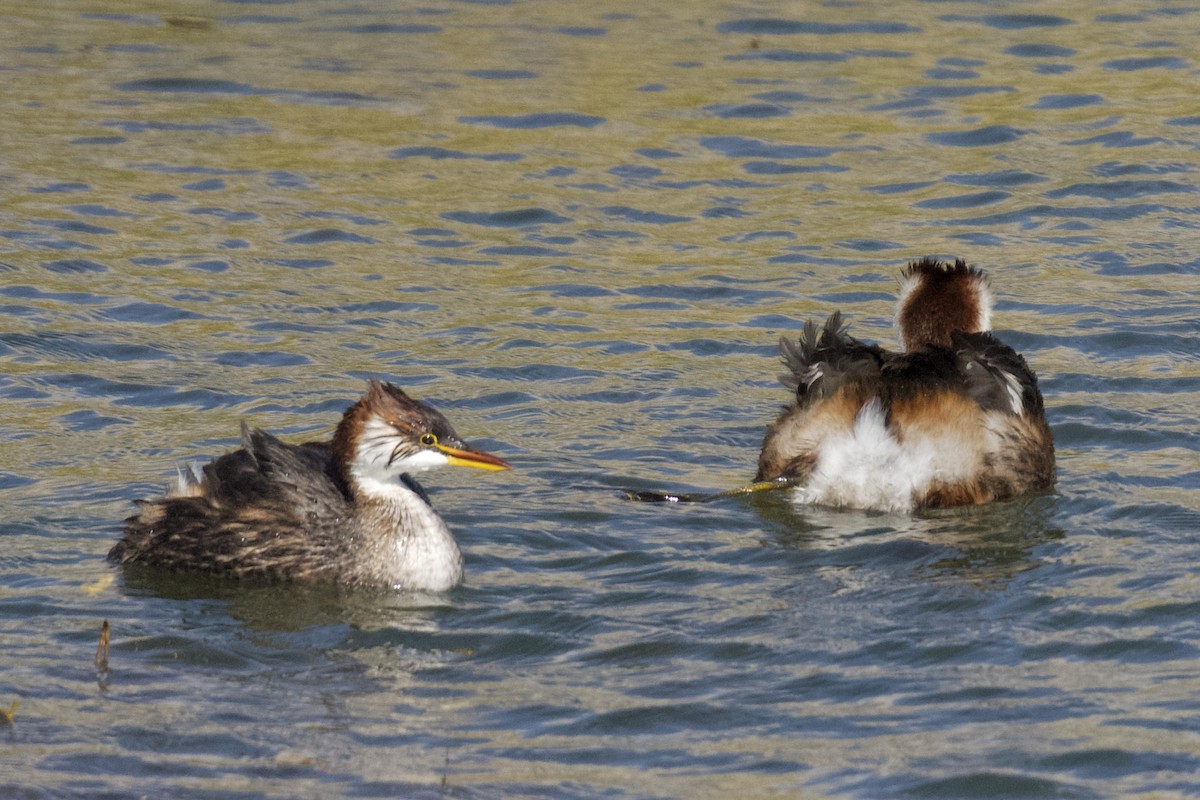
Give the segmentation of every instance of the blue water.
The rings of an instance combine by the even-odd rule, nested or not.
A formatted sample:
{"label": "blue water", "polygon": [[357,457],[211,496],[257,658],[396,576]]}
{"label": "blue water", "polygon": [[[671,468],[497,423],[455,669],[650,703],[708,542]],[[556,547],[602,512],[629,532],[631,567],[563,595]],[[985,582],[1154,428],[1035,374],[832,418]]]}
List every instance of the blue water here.
{"label": "blue water", "polygon": [[[1188,797],[1200,794],[1200,543],[1200,210],[1194,7],[1132,2],[1044,6],[985,3],[688,4],[248,2],[110,5],[9,3],[0,30],[0,174],[0,538],[0,798],[631,797]],[[795,509],[778,496],[739,497],[701,505],[643,505],[622,500],[620,488],[716,491],[750,479],[764,428],[788,398],[778,382],[777,338],[840,308],[857,337],[888,343],[897,273],[909,258],[961,256],[990,270],[997,299],[994,326],[1038,371],[1059,453],[1059,486],[1054,495],[917,517]],[[511,474],[434,474],[424,483],[465,549],[467,585],[439,599],[299,586],[251,587],[111,568],[104,559],[135,499],[158,494],[181,465],[233,446],[241,418],[292,440],[326,436],[371,376],[393,380],[442,409],[466,439],[513,462]],[[112,626],[107,670],[93,663],[103,620]]]}

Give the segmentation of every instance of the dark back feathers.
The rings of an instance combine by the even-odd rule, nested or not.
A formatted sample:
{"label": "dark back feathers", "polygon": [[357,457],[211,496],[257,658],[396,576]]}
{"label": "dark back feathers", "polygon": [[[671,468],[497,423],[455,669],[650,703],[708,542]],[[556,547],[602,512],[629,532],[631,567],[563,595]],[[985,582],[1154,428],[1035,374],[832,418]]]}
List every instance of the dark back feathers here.
{"label": "dark back feathers", "polygon": [[218,457],[203,468],[207,496],[218,504],[233,507],[252,505],[293,492],[329,503],[336,499],[349,501],[348,489],[332,457],[331,445],[327,442],[311,442],[299,445],[286,444],[267,432],[249,428],[242,423],[242,449]]}
{"label": "dark back feathers", "polygon": [[780,339],[780,354],[789,371],[779,377],[781,382],[793,392],[800,408],[831,397],[846,385],[856,385],[869,392],[880,392],[887,398],[906,396],[938,388],[965,393],[984,410],[1039,415],[1043,413],[1043,400],[1034,374],[1021,355],[989,333],[954,333],[951,347],[930,346],[914,352],[894,353],[855,339],[847,334],[839,312],[834,312],[821,327],[809,320],[798,340]]}
{"label": "dark back feathers", "polygon": [[1044,413],[1043,398],[1038,388],[1036,376],[1021,355],[989,333],[958,333],[953,336],[954,351],[970,397],[985,410],[1014,411],[1013,404],[1019,399],[1020,409],[1029,414],[1040,415]]}

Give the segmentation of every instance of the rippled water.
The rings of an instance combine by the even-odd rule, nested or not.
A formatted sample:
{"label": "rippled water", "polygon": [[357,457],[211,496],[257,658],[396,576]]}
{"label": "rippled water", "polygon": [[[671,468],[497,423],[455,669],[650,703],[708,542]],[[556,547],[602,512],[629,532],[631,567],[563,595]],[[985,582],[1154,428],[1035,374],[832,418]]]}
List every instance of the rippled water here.
{"label": "rippled water", "polygon": [[[1200,416],[1197,8],[1162,3],[572,3],[86,2],[4,3],[0,40],[0,311],[0,709],[18,708],[0,727],[0,797],[1182,797],[1200,794]],[[787,396],[775,380],[777,337],[840,307],[858,337],[888,341],[896,273],[908,258],[960,255],[991,270],[998,300],[995,326],[1039,371],[1060,454],[1056,495],[917,518],[791,508],[774,496],[681,507],[629,504],[616,488],[724,489],[751,478],[761,434]],[[506,475],[435,474],[426,483],[467,553],[468,584],[439,601],[301,587],[245,588],[113,569],[103,560],[134,500],[160,491],[179,464],[228,448],[242,418],[295,439],[326,435],[368,376],[390,377],[443,409],[463,435],[517,465]],[[93,660],[102,620],[111,622],[110,670],[98,674]]]}

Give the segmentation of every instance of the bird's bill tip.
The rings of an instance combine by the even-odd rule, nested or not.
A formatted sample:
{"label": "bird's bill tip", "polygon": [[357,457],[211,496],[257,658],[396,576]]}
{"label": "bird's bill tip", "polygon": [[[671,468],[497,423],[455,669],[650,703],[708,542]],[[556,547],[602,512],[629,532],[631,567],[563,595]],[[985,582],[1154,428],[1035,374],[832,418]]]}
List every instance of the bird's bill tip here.
{"label": "bird's bill tip", "polygon": [[437,449],[448,459],[448,465],[477,468],[492,471],[504,471],[512,468],[509,463],[495,456],[479,451],[456,448],[443,445],[439,445]]}

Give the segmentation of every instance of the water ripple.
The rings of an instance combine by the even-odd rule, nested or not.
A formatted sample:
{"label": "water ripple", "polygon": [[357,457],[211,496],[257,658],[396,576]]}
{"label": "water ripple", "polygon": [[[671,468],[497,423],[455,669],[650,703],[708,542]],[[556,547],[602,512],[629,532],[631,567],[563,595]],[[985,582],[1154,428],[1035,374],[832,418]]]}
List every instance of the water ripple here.
{"label": "water ripple", "polygon": [[498,128],[523,130],[556,127],[571,127],[592,128],[606,121],[603,117],[577,113],[559,112],[557,113],[541,113],[522,115],[501,115],[467,116],[460,117],[459,121],[465,124],[476,125]]}
{"label": "water ripple", "polygon": [[521,227],[568,223],[569,219],[543,208],[527,208],[496,212],[479,212],[457,211],[443,213],[440,217],[453,221],[491,227]]}
{"label": "water ripple", "polygon": [[1026,132],[1004,125],[993,125],[969,131],[938,133],[929,133],[926,138],[933,143],[947,146],[962,147],[972,147],[991,146],[1013,142],[1018,140],[1024,136]]}
{"label": "water ripple", "polygon": [[919,33],[920,29],[901,22],[858,22],[841,24],[768,18],[752,18],[725,22],[717,26],[718,32],[760,35],[788,35],[801,34],[824,35],[860,34],[884,34]]}

